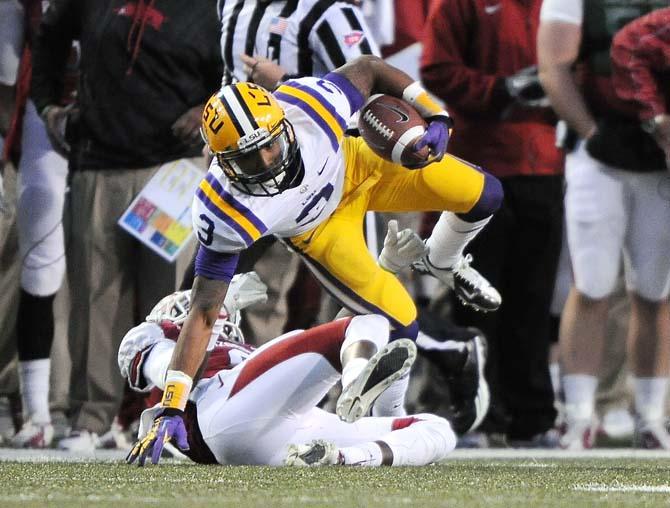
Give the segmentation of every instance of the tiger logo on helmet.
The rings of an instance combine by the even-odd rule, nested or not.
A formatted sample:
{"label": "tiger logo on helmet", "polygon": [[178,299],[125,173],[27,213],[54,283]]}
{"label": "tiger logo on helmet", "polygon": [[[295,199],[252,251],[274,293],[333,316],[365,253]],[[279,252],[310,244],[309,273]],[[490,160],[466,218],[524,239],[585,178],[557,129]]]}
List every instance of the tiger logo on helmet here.
{"label": "tiger logo on helmet", "polygon": [[300,173],[300,159],[298,147],[293,129],[284,112],[273,95],[263,88],[252,83],[240,82],[223,87],[208,100],[203,111],[201,133],[209,149],[216,158],[219,165],[233,186],[242,193],[255,196],[272,196],[280,193],[292,185]]}

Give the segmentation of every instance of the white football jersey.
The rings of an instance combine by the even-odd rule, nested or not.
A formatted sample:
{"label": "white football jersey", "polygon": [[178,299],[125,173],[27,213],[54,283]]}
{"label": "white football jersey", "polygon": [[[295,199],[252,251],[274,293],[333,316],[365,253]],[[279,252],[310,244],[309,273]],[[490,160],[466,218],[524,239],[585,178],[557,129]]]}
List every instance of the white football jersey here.
{"label": "white football jersey", "polygon": [[272,235],[291,237],[313,229],[331,215],[339,203],[342,196],[345,170],[341,142],[346,126],[353,113],[349,98],[337,85],[323,78],[309,77],[288,81],[273,93],[294,129],[304,167],[304,176],[300,184],[273,196],[250,196],[232,186],[215,159],[197,191],[192,205],[192,220],[199,241],[209,249],[219,252],[232,253],[241,251],[263,236]]}

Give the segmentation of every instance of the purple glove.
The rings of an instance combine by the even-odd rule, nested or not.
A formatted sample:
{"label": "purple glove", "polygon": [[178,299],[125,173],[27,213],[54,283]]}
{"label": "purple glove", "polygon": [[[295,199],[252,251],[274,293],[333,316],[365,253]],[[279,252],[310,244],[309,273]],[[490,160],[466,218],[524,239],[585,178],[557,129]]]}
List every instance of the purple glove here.
{"label": "purple glove", "polygon": [[430,122],[424,134],[414,145],[414,151],[418,151],[427,146],[430,150],[431,156],[430,162],[435,162],[441,160],[446,150],[450,135],[449,130],[450,126],[447,121],[441,118],[438,119],[434,118]]}
{"label": "purple glove", "polygon": [[143,466],[149,453],[151,453],[151,460],[153,464],[157,464],[160,458],[165,443],[173,439],[176,441],[177,446],[180,450],[184,451],[189,449],[186,430],[182,416],[183,412],[176,409],[166,409],[163,413],[155,419],[151,429],[146,436],[137,442],[133,447],[126,458],[127,463],[132,464],[139,456],[138,466]]}

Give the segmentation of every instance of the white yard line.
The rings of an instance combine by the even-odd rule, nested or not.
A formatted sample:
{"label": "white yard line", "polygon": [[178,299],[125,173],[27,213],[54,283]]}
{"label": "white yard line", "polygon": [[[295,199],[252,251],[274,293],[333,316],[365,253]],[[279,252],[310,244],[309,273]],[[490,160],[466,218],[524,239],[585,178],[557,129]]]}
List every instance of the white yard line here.
{"label": "white yard line", "polygon": [[584,485],[575,485],[571,490],[587,492],[605,492],[609,493],[613,492],[636,493],[670,493],[670,485],[650,486],[652,485],[624,485],[618,484],[612,485],[590,484]]}
{"label": "white yard line", "polygon": [[626,459],[630,458],[647,459],[670,459],[670,451],[657,450],[642,450],[627,448],[596,449],[581,451],[572,451],[557,449],[521,449],[502,448],[498,449],[456,449],[446,460],[480,459],[528,459],[532,460],[545,459]]}
{"label": "white yard line", "polygon": [[[611,449],[597,449],[585,451],[575,451],[540,449],[457,449],[449,456],[445,462],[452,460],[505,460],[512,459],[525,461],[516,465],[520,467],[556,467],[556,464],[538,463],[533,461],[542,460],[558,461],[566,459],[666,459],[670,461],[670,451],[640,450],[625,448]],[[92,453],[75,453],[52,449],[46,450],[19,450],[7,448],[0,448],[0,461],[37,462],[121,462],[127,454],[127,450],[97,450]],[[174,459],[166,459],[172,463],[184,462]]]}

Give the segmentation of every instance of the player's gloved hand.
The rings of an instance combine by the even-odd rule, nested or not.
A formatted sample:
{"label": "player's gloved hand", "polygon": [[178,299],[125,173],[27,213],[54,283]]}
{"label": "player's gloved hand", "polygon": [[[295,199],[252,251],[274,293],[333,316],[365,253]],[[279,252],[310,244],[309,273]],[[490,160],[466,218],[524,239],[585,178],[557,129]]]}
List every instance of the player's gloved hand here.
{"label": "player's gloved hand", "polygon": [[505,88],[512,99],[520,105],[527,107],[550,107],[550,102],[539,80],[537,65],[533,65],[522,69],[516,73],[504,79]]}
{"label": "player's gloved hand", "polygon": [[426,163],[436,162],[442,159],[446,151],[450,135],[450,129],[452,125],[451,119],[447,116],[437,116],[428,119],[429,124],[423,136],[416,141],[414,145],[414,151],[419,152],[423,147],[428,147],[431,154]]}
{"label": "player's gloved hand", "polygon": [[252,271],[250,272],[236,275],[231,281],[224,301],[224,305],[228,311],[230,315],[233,315],[238,311],[255,304],[267,302],[267,287],[261,280],[257,273]]}
{"label": "player's gloved hand", "polygon": [[379,265],[384,269],[393,273],[397,273],[428,254],[428,248],[418,235],[410,229],[404,229],[398,233],[398,224],[396,220],[389,220],[387,232],[384,242],[384,246],[379,256]]}
{"label": "player's gloved hand", "polygon": [[186,430],[182,416],[184,411],[172,408],[166,408],[155,420],[150,430],[145,437],[137,441],[126,457],[126,462],[131,465],[136,459],[140,467],[144,465],[148,455],[151,454],[151,462],[156,465],[160,458],[165,443],[173,439],[180,450],[185,451],[189,449]]}

